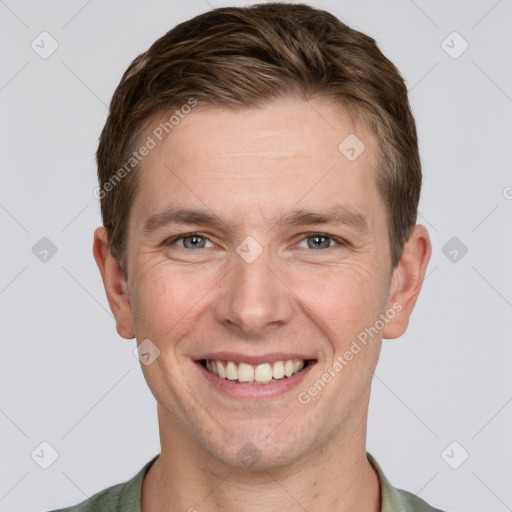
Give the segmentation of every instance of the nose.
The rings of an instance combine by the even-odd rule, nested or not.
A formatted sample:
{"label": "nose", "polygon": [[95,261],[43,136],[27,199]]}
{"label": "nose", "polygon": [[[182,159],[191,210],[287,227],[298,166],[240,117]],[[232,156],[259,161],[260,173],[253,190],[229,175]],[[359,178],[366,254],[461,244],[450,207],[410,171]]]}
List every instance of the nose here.
{"label": "nose", "polygon": [[254,261],[249,263],[237,254],[234,255],[232,267],[221,284],[221,292],[214,306],[216,319],[226,327],[235,330],[237,335],[254,336],[260,336],[280,326],[286,325],[291,320],[293,313],[293,293],[288,287],[282,275],[272,264],[270,256],[265,249],[262,254]]}

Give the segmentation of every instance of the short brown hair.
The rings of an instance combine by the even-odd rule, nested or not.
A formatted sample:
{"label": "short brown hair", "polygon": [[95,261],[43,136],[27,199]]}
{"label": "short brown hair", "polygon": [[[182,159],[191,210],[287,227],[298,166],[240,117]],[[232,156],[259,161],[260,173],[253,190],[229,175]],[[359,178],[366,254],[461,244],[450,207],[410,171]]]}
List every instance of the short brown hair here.
{"label": "short brown hair", "polygon": [[130,210],[137,188],[136,176],[126,164],[131,158],[135,168],[140,167],[133,159],[133,153],[152,117],[193,102],[198,105],[238,108],[263,106],[278,98],[292,96],[306,100],[315,97],[332,100],[349,108],[377,137],[380,151],[376,185],[387,207],[387,219],[392,266],[396,266],[416,220],[422,178],[415,123],[408,100],[406,85],[398,70],[380,51],[374,39],[347,26],[330,13],[302,4],[265,3],[246,7],[217,8],[177,25],[132,62],[124,74],[113,96],[107,121],[102,131],[97,152],[98,173],[103,224],[108,231],[109,245],[126,279],[127,275],[127,230]]}

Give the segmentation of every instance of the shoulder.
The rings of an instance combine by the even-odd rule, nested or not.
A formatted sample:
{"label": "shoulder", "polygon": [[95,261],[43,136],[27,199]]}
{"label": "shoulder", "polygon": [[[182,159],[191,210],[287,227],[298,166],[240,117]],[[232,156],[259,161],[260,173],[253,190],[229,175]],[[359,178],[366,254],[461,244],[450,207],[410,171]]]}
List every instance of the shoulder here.
{"label": "shoulder", "polygon": [[125,483],[112,486],[101,491],[84,501],[76,505],[69,507],[52,511],[50,512],[116,512],[120,509],[118,507],[121,497],[126,486],[126,483]]}
{"label": "shoulder", "polygon": [[405,512],[405,510],[412,512],[444,512],[441,510],[433,507],[417,496],[407,491],[402,490],[394,488],[394,492],[396,495],[396,500],[401,502],[401,506]]}
{"label": "shoulder", "polygon": [[86,500],[73,506],[51,511],[52,512],[140,512],[140,501],[143,479],[147,472],[151,466],[160,455],[156,455],[146,464],[142,468],[131,480],[107,488],[95,494]]}
{"label": "shoulder", "polygon": [[381,512],[394,512],[398,511],[405,512],[443,512],[443,511],[433,507],[417,496],[407,491],[396,488],[388,481],[381,468],[374,458],[367,452],[368,460],[374,469],[378,476],[381,490],[381,497],[382,505]]}

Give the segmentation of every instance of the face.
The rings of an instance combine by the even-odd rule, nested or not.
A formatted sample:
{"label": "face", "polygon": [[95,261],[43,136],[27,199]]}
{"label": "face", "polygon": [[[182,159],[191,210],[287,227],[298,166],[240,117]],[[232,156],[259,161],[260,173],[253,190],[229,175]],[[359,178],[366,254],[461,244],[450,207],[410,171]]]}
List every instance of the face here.
{"label": "face", "polygon": [[[234,111],[220,108],[199,108],[186,116],[144,160],[137,195],[130,214],[128,238],[128,281],[125,285],[126,307],[116,313],[119,333],[136,335],[139,344],[147,339],[159,354],[150,365],[141,365],[148,384],[158,403],[161,426],[212,459],[236,466],[247,465],[248,456],[254,466],[267,468],[305,459],[328,445],[340,446],[355,436],[364,437],[371,379],[380,351],[383,323],[390,330],[397,318],[389,320],[388,309],[398,316],[396,281],[391,269],[385,206],[376,188],[377,140],[367,129],[353,124],[343,107],[289,99],[277,101],[263,108]],[[357,146],[354,151],[338,145],[352,133],[366,146]]]}

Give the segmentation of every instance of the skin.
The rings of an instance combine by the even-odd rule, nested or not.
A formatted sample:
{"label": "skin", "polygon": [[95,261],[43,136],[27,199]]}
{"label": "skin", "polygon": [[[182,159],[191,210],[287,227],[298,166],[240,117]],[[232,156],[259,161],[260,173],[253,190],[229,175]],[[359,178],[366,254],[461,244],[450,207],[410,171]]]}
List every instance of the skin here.
{"label": "skin", "polygon": [[[324,510],[377,512],[381,508],[378,478],[365,457],[366,425],[372,375],[378,360],[382,339],[403,335],[420,290],[432,249],[426,227],[415,225],[398,266],[392,270],[385,207],[376,187],[377,139],[363,126],[355,124],[343,108],[317,99],[308,102],[290,98],[277,100],[263,108],[236,110],[211,107],[193,110],[143,161],[140,186],[130,213],[128,236],[128,279],[125,283],[107,244],[105,228],[96,229],[93,250],[120,336],[127,339],[150,340],[160,349],[160,355],[142,371],[157,403],[162,453],[145,478],[142,491],[142,512],[185,511],[267,511]],[[202,375],[193,359],[213,349],[254,355],[278,352],[306,354],[317,361],[297,388],[272,399],[244,400],[224,395]],[[297,394],[308,390],[350,347],[353,340],[395,304],[402,309],[306,406],[298,401]],[[173,205],[215,212],[232,231],[196,225],[170,225],[147,235],[142,228],[147,218]],[[339,205],[366,217],[367,230],[337,223],[296,226],[276,224],[280,216],[297,207],[318,212]],[[338,144],[354,132],[367,148],[355,161],[349,161],[338,149]],[[248,235],[254,238],[264,251],[254,262],[248,264],[235,250]],[[186,248],[184,239],[165,244],[170,237],[201,232],[206,238],[199,249]],[[245,445],[258,454],[250,468],[241,459]],[[312,233],[329,235],[316,249]]]}

